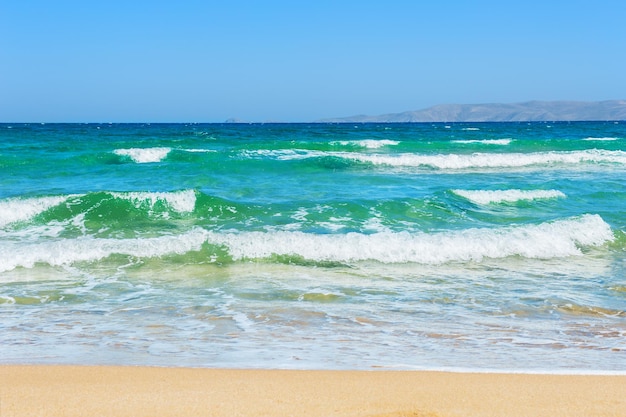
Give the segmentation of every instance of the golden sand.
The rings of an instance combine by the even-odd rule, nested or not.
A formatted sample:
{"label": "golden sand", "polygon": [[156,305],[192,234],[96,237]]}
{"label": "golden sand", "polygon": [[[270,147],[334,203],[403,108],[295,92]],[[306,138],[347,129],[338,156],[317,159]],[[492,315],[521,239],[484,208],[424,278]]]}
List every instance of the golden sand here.
{"label": "golden sand", "polygon": [[367,417],[502,416],[513,417],[554,416],[580,417],[605,416],[626,417],[626,376],[541,375],[392,371],[313,371],[243,370],[131,367],[67,366],[0,366],[0,417],[33,416],[131,416],[136,417],[183,416],[262,416]]}

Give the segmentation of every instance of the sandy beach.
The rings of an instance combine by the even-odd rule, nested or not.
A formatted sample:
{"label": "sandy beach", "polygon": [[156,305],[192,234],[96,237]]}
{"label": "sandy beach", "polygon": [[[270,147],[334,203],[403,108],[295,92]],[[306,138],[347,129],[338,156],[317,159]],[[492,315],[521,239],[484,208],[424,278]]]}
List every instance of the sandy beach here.
{"label": "sandy beach", "polygon": [[0,366],[0,417],[30,416],[230,416],[352,416],[356,417],[455,416],[553,416],[626,416],[626,376],[497,374],[399,371],[314,371],[244,370],[130,367],[70,366]]}

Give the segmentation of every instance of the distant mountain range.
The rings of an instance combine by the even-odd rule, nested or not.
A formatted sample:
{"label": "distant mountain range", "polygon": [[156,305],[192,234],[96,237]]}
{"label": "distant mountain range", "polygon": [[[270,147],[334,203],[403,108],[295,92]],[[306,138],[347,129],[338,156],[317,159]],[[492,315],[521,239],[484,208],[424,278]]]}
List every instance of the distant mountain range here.
{"label": "distant mountain range", "polygon": [[519,103],[501,104],[494,103],[486,104],[446,104],[434,106],[420,110],[374,116],[361,115],[346,117],[319,120],[319,122],[339,123],[348,122],[400,123],[405,122],[473,122],[540,121],[621,121],[626,120],[626,100],[608,100],[596,102],[562,101],[532,101]]}

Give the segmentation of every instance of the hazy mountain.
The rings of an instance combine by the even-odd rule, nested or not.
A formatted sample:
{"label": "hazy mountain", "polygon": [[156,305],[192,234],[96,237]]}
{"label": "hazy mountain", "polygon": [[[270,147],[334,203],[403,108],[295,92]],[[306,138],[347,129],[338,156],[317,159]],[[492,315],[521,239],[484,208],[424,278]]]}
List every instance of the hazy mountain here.
{"label": "hazy mountain", "polygon": [[596,102],[560,101],[532,101],[520,103],[500,104],[495,103],[487,104],[446,104],[434,106],[420,110],[374,116],[360,115],[355,116],[320,120],[320,122],[375,122],[379,123],[412,122],[489,122],[516,121],[593,121],[626,120],[626,100],[609,100]]}

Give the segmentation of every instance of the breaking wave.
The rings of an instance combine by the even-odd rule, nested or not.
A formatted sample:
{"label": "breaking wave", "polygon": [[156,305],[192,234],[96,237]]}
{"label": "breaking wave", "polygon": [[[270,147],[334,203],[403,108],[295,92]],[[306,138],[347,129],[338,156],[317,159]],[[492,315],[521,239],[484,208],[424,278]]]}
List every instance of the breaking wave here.
{"label": "breaking wave", "polygon": [[20,267],[29,268],[40,262],[55,266],[85,261],[96,261],[115,254],[144,258],[186,254],[192,251],[200,251],[204,245],[209,245],[206,261],[215,261],[219,256],[224,261],[273,259],[277,256],[295,257],[316,262],[334,262],[345,263],[363,261],[375,261],[383,263],[402,263],[441,264],[451,262],[479,262],[486,258],[504,258],[514,256],[537,259],[547,259],[581,255],[584,248],[600,246],[615,239],[610,226],[598,215],[583,216],[533,225],[513,226],[491,229],[478,228],[434,233],[383,232],[371,234],[356,233],[338,234],[315,234],[296,231],[250,232],[224,232],[210,231],[197,227],[180,235],[169,235],[150,238],[108,239],[85,237],[30,243],[0,242],[0,272]]}
{"label": "breaking wave", "polygon": [[169,153],[171,150],[171,148],[165,147],[156,147],[154,148],[137,148],[121,149],[117,149],[113,151],[116,155],[129,157],[132,160],[137,163],[153,163],[162,161]]}
{"label": "breaking wave", "polygon": [[383,140],[365,139],[367,140],[343,141],[337,141],[329,143],[332,145],[353,146],[357,146],[369,149],[378,149],[387,146],[394,146],[399,144],[401,142],[394,140]]}
{"label": "breaking wave", "polygon": [[582,164],[615,164],[626,165],[626,152],[593,149],[577,151],[557,151],[526,153],[482,153],[460,154],[420,154],[412,153],[390,154],[371,154],[355,152],[333,152],[300,150],[295,149],[291,150],[266,150],[246,151],[243,155],[250,158],[274,158],[278,160],[299,160],[303,159],[333,157],[363,163],[396,167],[406,167],[427,168],[441,170],[454,170],[540,167],[553,166],[574,166]]}
{"label": "breaking wave", "polygon": [[452,190],[453,193],[462,197],[474,203],[482,205],[505,202],[528,201],[543,199],[564,198],[567,196],[559,190],[525,190],[511,189],[509,190]]}
{"label": "breaking wave", "polygon": [[31,218],[49,209],[66,201],[71,196],[51,196],[49,197],[21,198],[13,198],[1,201],[0,202],[0,227],[4,227],[12,223],[29,220]]}

